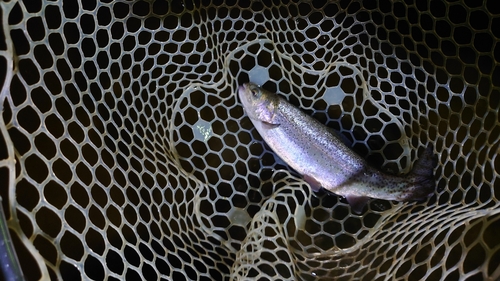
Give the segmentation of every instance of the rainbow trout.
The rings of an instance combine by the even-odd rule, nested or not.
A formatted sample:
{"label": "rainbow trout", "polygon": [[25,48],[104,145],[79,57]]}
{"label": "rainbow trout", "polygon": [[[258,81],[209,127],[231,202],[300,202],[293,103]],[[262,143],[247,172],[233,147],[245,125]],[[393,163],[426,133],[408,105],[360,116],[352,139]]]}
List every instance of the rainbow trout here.
{"label": "rainbow trout", "polygon": [[371,166],[361,157],[348,148],[332,130],[306,114],[276,94],[267,91],[252,83],[246,83],[239,87],[238,91],[239,97],[248,116],[259,133],[272,150],[286,163],[304,177],[314,191],[323,188],[338,195],[344,196],[355,212],[360,214],[369,198],[375,198],[400,201],[423,200],[430,196],[435,190],[435,184],[433,176],[433,157],[432,148],[428,147],[423,155],[414,163],[412,171],[408,174],[403,176],[397,176],[386,174]]}

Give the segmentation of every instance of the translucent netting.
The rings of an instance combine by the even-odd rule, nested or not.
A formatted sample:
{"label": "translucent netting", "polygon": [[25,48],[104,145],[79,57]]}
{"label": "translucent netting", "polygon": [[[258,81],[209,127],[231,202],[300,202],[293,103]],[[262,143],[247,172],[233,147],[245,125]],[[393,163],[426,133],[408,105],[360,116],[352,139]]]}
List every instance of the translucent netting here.
{"label": "translucent netting", "polygon": [[[210,3],[147,1],[28,1],[1,2],[4,41],[0,46],[3,87],[1,97],[0,190],[13,239],[27,279],[157,280],[324,279],[350,280],[497,279],[500,275],[500,178],[499,136],[500,132],[500,11],[494,0],[453,2],[429,1],[346,1],[261,4]],[[435,195],[424,203],[403,203],[372,200],[361,216],[353,214],[344,199],[325,193],[313,194],[306,183],[266,146],[244,113],[235,93],[238,85],[250,80],[278,93],[345,136],[357,152],[389,173],[408,173],[415,158],[430,144],[438,157]]]}

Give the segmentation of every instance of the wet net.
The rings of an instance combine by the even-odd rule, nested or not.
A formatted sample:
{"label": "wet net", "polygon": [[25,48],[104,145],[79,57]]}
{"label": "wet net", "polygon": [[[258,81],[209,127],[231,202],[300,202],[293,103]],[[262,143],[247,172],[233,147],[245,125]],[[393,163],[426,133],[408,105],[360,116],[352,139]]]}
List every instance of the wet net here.
{"label": "wet net", "polygon": [[[14,1],[1,2],[2,37],[0,43],[2,90],[0,97],[0,189],[7,226],[26,280],[390,280],[498,280],[500,276],[500,116],[500,10],[494,1],[307,1],[303,2],[205,1]],[[263,141],[244,112],[236,94],[237,86],[249,80],[277,93],[348,139],[353,150],[387,173],[404,174],[429,144],[439,160],[435,169],[436,193],[425,202],[400,203],[372,199],[361,215],[353,214],[345,199],[325,192],[313,193],[301,177],[276,156]]]}

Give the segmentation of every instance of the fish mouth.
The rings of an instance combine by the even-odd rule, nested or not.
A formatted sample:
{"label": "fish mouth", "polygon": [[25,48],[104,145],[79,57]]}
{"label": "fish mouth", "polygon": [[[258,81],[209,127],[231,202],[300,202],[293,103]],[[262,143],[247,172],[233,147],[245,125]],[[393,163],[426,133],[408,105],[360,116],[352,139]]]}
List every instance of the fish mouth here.
{"label": "fish mouth", "polygon": [[246,107],[248,104],[248,100],[246,96],[246,91],[248,87],[247,83],[244,83],[238,87],[238,95],[240,100],[243,105],[243,107]]}
{"label": "fish mouth", "polygon": [[244,93],[245,89],[245,85],[247,84],[243,84],[238,87],[238,92],[240,96]]}

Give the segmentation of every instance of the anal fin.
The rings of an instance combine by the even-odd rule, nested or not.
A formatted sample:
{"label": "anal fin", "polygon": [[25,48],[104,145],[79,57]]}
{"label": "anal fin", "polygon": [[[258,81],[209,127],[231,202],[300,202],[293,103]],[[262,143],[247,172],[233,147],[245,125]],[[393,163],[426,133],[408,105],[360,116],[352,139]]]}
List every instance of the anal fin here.
{"label": "anal fin", "polygon": [[349,195],[345,196],[345,197],[351,207],[352,211],[356,214],[361,214],[365,206],[369,200],[369,197],[361,196]]}
{"label": "anal fin", "polygon": [[315,192],[319,191],[321,188],[321,184],[312,177],[308,175],[304,175],[304,180],[310,185],[311,189]]}

